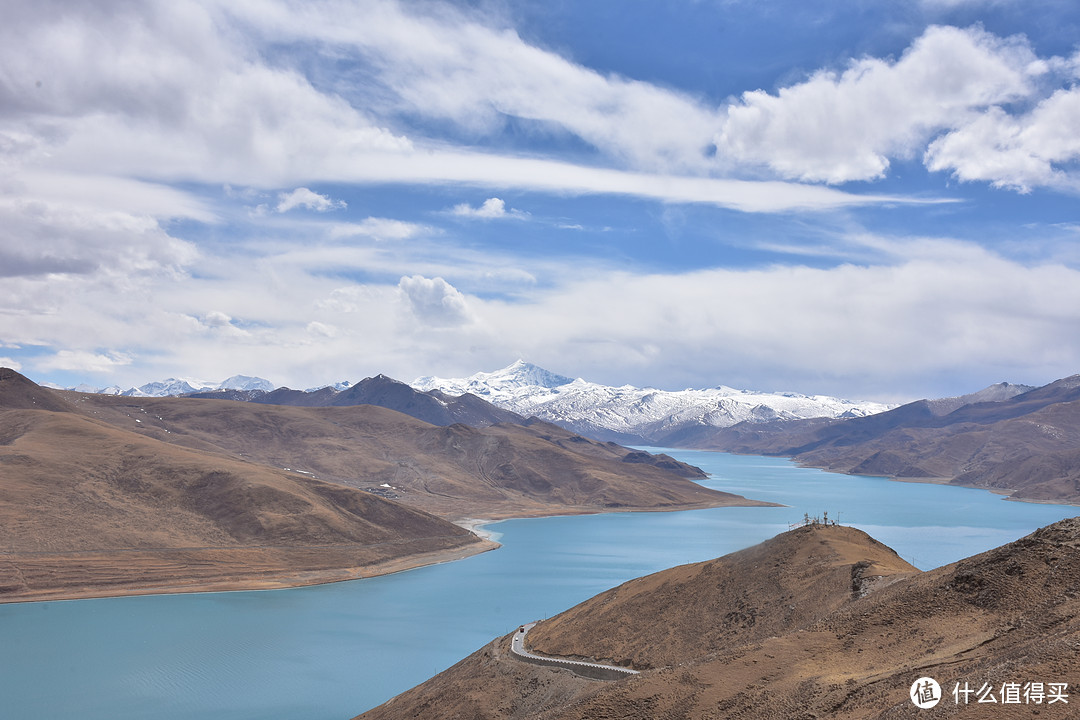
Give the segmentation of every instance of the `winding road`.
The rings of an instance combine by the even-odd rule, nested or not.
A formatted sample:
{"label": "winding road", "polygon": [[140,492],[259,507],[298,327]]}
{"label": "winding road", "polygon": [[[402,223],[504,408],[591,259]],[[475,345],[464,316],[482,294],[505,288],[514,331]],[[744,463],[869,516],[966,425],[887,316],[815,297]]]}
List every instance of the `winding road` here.
{"label": "winding road", "polygon": [[538,623],[532,622],[519,627],[512,637],[511,650],[513,654],[523,661],[535,664],[564,668],[580,676],[591,679],[616,680],[640,674],[637,670],[610,665],[543,656],[525,650],[525,639],[529,630]]}

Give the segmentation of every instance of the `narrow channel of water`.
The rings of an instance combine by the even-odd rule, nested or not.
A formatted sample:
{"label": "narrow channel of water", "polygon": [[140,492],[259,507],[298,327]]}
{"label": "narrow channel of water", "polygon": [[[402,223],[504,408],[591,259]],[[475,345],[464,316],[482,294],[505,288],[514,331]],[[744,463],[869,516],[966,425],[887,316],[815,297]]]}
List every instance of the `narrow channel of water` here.
{"label": "narrow channel of water", "polygon": [[290,590],[142,597],[0,605],[0,702],[5,718],[79,718],[90,720],[211,718],[226,720],[345,720],[418,683],[523,622],[549,616],[625,580],[682,563],[708,559],[760,542],[809,515],[827,514],[869,532],[921,568],[929,569],[1010,541],[1061,518],[1080,515],[1080,507],[1007,502],[986,491],[831,474],[795,466],[784,460],[691,451],[668,452],[713,474],[704,485],[790,506],[781,508],[732,508],[670,513],[631,513],[506,521],[489,526],[505,547],[465,560],[379,578]]}

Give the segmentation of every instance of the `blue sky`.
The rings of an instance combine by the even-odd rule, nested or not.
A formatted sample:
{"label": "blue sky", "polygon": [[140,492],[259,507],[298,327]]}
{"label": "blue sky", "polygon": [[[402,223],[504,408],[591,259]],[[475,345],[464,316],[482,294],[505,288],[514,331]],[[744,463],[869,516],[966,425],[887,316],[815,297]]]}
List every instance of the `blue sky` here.
{"label": "blue sky", "polygon": [[502,367],[521,357],[568,376],[669,389],[720,385],[891,400],[964,393],[1001,380],[1038,385],[1080,371],[1080,12],[1069,2],[1011,0],[539,2],[281,1],[15,2],[0,31],[0,361],[41,382],[128,386],[172,375],[214,380],[244,372],[297,388],[384,373],[407,381],[418,375],[461,376]]}

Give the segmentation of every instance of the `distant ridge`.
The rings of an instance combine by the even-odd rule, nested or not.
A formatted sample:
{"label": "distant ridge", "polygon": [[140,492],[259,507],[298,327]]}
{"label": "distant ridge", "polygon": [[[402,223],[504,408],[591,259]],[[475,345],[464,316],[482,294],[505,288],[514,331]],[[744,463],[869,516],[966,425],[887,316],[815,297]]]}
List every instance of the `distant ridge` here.
{"label": "distant ridge", "polygon": [[679,446],[744,453],[790,456],[801,463],[834,471],[899,478],[942,481],[1003,491],[1015,499],[1080,503],[1080,374],[1034,389],[1003,383],[969,395],[941,400],[919,400],[877,415],[841,421],[820,419],[762,424],[741,424],[682,437]]}
{"label": "distant ridge", "polygon": [[245,401],[260,404],[305,407],[345,407],[361,405],[372,405],[391,409],[435,425],[445,426],[460,423],[476,427],[484,427],[503,422],[522,424],[526,418],[513,412],[502,409],[471,394],[452,396],[437,390],[421,392],[404,383],[381,374],[341,388],[330,386],[304,391],[281,387],[270,392],[255,391],[218,390],[191,394],[190,397]]}
{"label": "distant ridge", "polygon": [[98,388],[85,384],[66,389],[89,393],[133,397],[160,397],[175,396],[215,391],[260,392],[269,392],[275,388],[274,384],[262,378],[244,375],[234,375],[218,383],[211,383],[189,378],[170,378],[163,380],[150,382],[138,387],[134,387],[124,390],[117,386]]}

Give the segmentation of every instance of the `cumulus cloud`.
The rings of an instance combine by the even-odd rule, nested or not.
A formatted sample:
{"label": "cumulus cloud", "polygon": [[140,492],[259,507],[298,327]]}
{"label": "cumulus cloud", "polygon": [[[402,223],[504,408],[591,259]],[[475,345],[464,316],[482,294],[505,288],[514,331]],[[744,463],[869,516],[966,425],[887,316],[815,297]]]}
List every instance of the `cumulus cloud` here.
{"label": "cumulus cloud", "polygon": [[478,207],[473,207],[466,203],[457,204],[449,211],[453,216],[478,219],[525,219],[529,217],[529,213],[515,209],[508,210],[504,200],[494,197],[486,200]]}
{"label": "cumulus cloud", "polygon": [[170,236],[153,218],[28,197],[0,197],[0,277],[64,274],[108,276],[119,280],[145,274],[182,272],[198,255],[192,243]]}
{"label": "cumulus cloud", "polygon": [[420,275],[414,275],[407,277],[402,277],[398,284],[398,288],[414,317],[423,324],[431,327],[446,328],[461,326],[472,322],[473,316],[464,295],[441,277],[427,278]]}
{"label": "cumulus cloud", "polygon": [[1011,115],[1002,108],[995,107],[963,124],[930,144],[925,155],[926,164],[931,170],[951,172],[958,179],[966,181],[986,181],[996,186],[1013,189],[1026,193],[1039,186],[1055,186],[1080,190],[1080,179],[1064,168],[1080,159],[1080,89],[1058,90],[1024,115]]}
{"label": "cumulus cloud", "polygon": [[284,213],[299,207],[318,212],[324,212],[346,208],[347,204],[341,200],[333,200],[328,196],[317,193],[305,187],[300,187],[288,193],[280,193],[278,203],[275,208],[276,213]]}
{"label": "cumulus cloud", "polygon": [[887,171],[891,157],[910,157],[922,149],[931,135],[999,105],[1024,98],[1034,90],[1033,79],[1047,70],[1022,39],[1002,39],[977,28],[930,27],[894,62],[870,57],[855,61],[844,72],[820,71],[802,83],[783,88],[773,95],[761,90],[746,93],[729,108],[723,130],[717,136],[717,147],[744,162],[763,163],[784,177],[833,183],[880,178]]}

